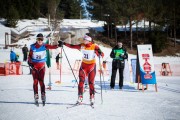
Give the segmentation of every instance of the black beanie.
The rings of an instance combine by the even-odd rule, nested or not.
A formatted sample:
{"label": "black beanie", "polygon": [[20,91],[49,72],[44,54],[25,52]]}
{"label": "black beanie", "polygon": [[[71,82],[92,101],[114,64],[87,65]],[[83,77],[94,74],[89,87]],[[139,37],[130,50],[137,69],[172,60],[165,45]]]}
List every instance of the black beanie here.
{"label": "black beanie", "polygon": [[117,43],[120,42],[122,43],[122,40],[119,39],[118,41],[117,39]]}
{"label": "black beanie", "polygon": [[40,33],[35,37],[39,38],[43,38],[43,34]]}

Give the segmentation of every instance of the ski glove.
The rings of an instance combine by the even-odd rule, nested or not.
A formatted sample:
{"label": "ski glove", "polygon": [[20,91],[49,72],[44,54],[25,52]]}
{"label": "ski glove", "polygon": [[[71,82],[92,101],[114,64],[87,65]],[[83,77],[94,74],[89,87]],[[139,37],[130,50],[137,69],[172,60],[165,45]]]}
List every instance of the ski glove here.
{"label": "ski glove", "polygon": [[99,57],[101,55],[103,57],[104,57],[104,53],[99,49],[98,50]]}
{"label": "ski glove", "polygon": [[63,41],[58,41],[58,46],[61,47],[65,44],[64,43]]}
{"label": "ski glove", "polygon": [[34,65],[32,64],[33,63],[28,61],[28,64],[31,69],[35,68],[34,67]]}

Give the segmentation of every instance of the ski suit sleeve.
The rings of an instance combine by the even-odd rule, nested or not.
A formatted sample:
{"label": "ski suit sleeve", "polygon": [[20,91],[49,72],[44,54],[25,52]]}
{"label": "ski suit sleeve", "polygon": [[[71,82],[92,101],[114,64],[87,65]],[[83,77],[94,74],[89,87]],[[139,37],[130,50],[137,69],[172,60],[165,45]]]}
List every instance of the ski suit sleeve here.
{"label": "ski suit sleeve", "polygon": [[81,44],[75,45],[70,44],[66,43],[64,43],[64,45],[70,48],[76,49],[80,50],[81,48]]}
{"label": "ski suit sleeve", "polygon": [[104,57],[104,54],[99,47],[99,46],[96,45],[95,48],[95,52],[97,56],[101,56]]}
{"label": "ski suit sleeve", "polygon": [[59,47],[57,45],[53,45],[45,44],[46,49],[55,49]]}

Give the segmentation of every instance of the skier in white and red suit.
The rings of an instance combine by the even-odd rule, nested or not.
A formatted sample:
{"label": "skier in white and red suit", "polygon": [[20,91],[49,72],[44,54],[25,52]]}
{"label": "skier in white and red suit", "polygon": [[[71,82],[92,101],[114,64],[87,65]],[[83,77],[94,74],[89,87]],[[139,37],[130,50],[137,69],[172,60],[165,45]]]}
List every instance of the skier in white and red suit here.
{"label": "skier in white and red suit", "polygon": [[95,54],[100,57],[100,56],[104,57],[104,53],[101,50],[98,45],[94,44],[91,37],[87,35],[85,35],[83,39],[83,43],[76,45],[74,45],[62,42],[63,41],[59,41],[59,45],[61,46],[64,45],[71,48],[77,49],[81,51],[83,55],[82,58],[82,62],[79,71],[79,77],[78,94],[78,102],[81,103],[82,103],[83,98],[84,84],[86,77],[88,78],[89,87],[90,91],[90,102],[94,102],[95,89],[94,88],[94,81],[96,73],[96,63]]}
{"label": "skier in white and red suit", "polygon": [[41,89],[41,96],[42,100],[46,101],[45,100],[45,90],[44,79],[45,71],[46,55],[46,50],[49,49],[54,49],[58,48],[58,45],[51,45],[43,43],[44,37],[43,39],[43,34],[39,33],[36,37],[36,43],[35,43],[30,46],[30,50],[28,58],[28,63],[32,70],[32,74],[34,82],[33,84],[34,94],[34,98],[37,99],[39,98],[38,93],[38,82],[39,82]]}

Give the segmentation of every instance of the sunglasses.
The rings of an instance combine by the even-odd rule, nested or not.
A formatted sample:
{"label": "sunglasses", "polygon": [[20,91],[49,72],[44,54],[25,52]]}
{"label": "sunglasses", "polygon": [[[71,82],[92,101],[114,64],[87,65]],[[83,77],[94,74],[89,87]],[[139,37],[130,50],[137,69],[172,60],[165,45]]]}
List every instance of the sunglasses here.
{"label": "sunglasses", "polygon": [[43,39],[39,38],[37,38],[37,41],[43,41]]}

